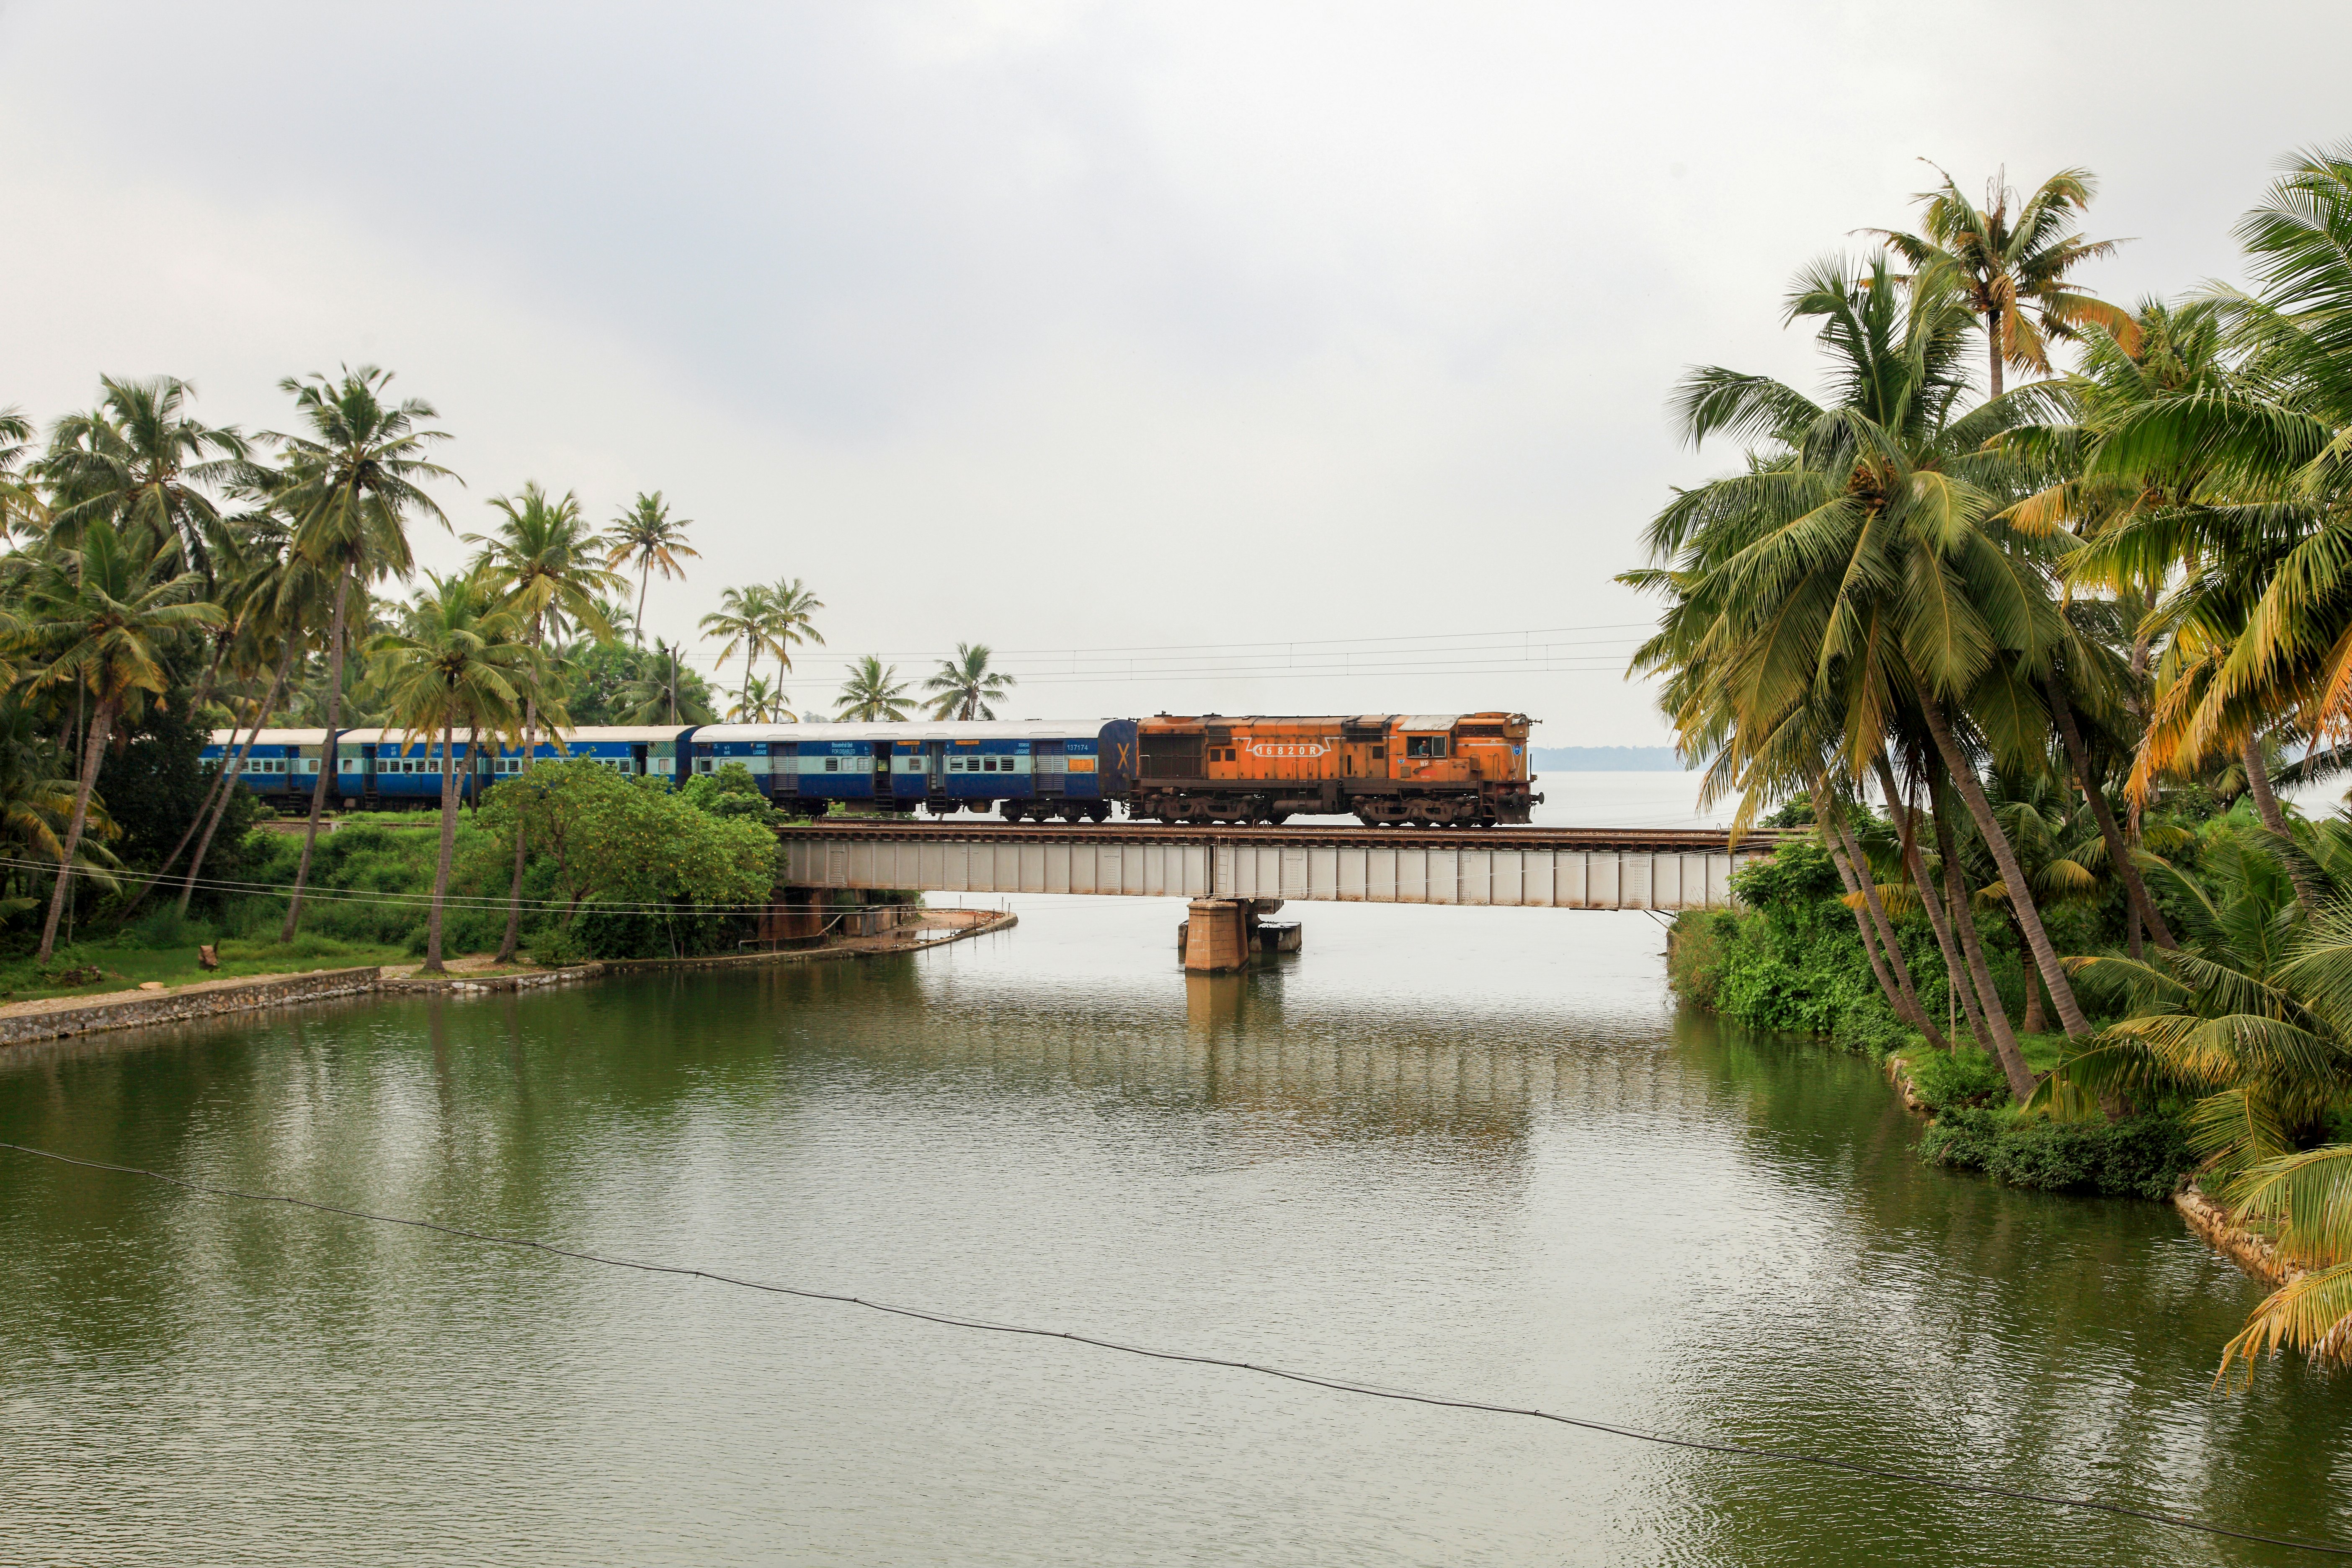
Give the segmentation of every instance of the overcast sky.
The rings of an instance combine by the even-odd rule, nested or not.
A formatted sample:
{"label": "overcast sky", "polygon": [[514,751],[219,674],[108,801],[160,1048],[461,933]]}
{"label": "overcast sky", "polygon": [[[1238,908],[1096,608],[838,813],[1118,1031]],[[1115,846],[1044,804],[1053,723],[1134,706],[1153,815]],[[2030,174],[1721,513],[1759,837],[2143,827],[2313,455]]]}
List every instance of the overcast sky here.
{"label": "overcast sky", "polygon": [[[2290,148],[2351,133],[2341,75],[2352,19],[2345,5],[264,5],[84,4],[0,5],[0,209],[9,213],[1,398],[44,420],[92,400],[99,374],[187,377],[210,420],[283,428],[282,375],[373,361],[439,409],[457,485],[440,497],[461,529],[527,479],[578,493],[597,521],[650,489],[692,518],[702,558],[686,584],[653,585],[650,625],[677,637],[731,584],[801,576],[824,598],[827,642],[787,687],[798,707],[826,705],[844,658],[873,650],[916,672],[961,638],[992,643],[1030,677],[1006,715],[1517,709],[1545,720],[1540,744],[1660,744],[1667,731],[1622,659],[1650,606],[1612,582],[1668,489],[1725,468],[1737,454],[1678,449],[1663,414],[1669,385],[1694,361],[1811,377],[1810,345],[1778,324],[1788,276],[1861,226],[1906,225],[1930,156],[1974,188],[1998,165],[2025,185],[2074,163],[2102,179],[2090,230],[2135,241],[2086,280],[2124,301],[2235,271],[2229,229]],[[462,547],[427,524],[419,556],[446,567]]]}

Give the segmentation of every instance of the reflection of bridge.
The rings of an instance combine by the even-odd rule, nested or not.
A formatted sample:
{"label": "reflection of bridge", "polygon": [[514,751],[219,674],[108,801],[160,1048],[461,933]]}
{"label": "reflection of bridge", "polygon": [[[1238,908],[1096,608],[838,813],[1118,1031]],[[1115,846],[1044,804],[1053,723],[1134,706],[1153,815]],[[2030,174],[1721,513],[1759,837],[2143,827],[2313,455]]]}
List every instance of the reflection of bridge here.
{"label": "reflection of bridge", "polygon": [[1510,827],[1423,830],[1347,826],[1217,827],[1132,823],[1087,826],[1017,826],[989,820],[911,821],[836,816],[778,830],[786,854],[785,884],[797,888],[984,893],[1108,894],[1227,900],[1280,900],[1663,910],[1729,908],[1729,877],[1739,867],[1769,853],[1775,835],[1753,835],[1734,849],[1723,830]]}

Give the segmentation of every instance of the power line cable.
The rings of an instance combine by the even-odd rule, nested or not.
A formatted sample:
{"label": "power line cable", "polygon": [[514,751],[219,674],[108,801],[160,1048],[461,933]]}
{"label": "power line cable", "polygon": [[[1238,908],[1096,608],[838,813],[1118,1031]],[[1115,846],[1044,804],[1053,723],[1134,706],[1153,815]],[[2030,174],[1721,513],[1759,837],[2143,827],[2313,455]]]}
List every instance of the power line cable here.
{"label": "power line cable", "polygon": [[80,1168],[142,1177],[206,1196],[278,1204],[373,1223],[398,1226],[618,1268],[699,1279],[760,1292],[852,1306],[942,1326],[1032,1338],[1055,1339],[1148,1359],[1246,1372],[1346,1394],[1488,1414],[1538,1419],[1602,1435],[1736,1458],[1805,1465],[1937,1489],[2120,1516],[2202,1534],[2352,1558],[2352,1547],[2233,1529],[2181,1514],[2091,1499],[2040,1492],[1930,1472],[1906,1470],[1809,1452],[1654,1432],[1543,1410],[1402,1389],[1229,1358],[1143,1347],[1074,1331],[999,1322],[880,1301],[851,1294],[750,1279],[698,1268],[625,1258],[412,1217],[373,1213],[280,1194],[250,1191],[195,1182],[151,1170],[89,1160],[13,1142],[0,1142],[5,1149]]}

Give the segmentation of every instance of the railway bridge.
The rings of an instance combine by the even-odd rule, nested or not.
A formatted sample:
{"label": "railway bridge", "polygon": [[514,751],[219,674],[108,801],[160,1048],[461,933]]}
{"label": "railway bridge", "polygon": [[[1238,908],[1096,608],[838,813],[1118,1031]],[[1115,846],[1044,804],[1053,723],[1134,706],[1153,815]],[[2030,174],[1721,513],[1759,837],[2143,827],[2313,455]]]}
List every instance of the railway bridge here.
{"label": "railway bridge", "polygon": [[1731,907],[1729,878],[1742,866],[1770,853],[1777,834],[1749,834],[1735,846],[1721,829],[1628,829],[1508,826],[1476,829],[1409,829],[1349,826],[1213,826],[1148,823],[1026,826],[983,819],[908,820],[837,816],[778,829],[785,855],[783,882],[803,900],[830,889],[1139,896],[1191,900],[1187,968],[1235,967],[1252,948],[1257,919],[1288,900],[1659,911]]}

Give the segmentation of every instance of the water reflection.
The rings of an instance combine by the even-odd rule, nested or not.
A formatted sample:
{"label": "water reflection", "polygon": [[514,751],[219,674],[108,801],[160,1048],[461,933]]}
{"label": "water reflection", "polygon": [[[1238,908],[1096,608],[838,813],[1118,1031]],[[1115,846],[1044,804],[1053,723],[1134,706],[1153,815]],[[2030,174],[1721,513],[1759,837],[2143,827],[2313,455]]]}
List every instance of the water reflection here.
{"label": "water reflection", "polygon": [[[2237,1398],[2209,1389],[2212,1351],[2254,1295],[2155,1205],[2034,1197],[1919,1166],[1910,1125],[1864,1064],[1670,1016],[1658,987],[1655,930],[1634,919],[1513,911],[1311,910],[1308,952],[1239,977],[1188,978],[1171,963],[1160,906],[1038,900],[1019,931],[907,961],[635,979],[549,994],[377,1004],[16,1053],[0,1065],[0,1137],[175,1173],[945,1307],[1565,1409],[1601,1418],[2113,1497],[2136,1488],[2259,1528],[2347,1535],[2344,1388],[2284,1369]],[[167,1561],[394,1556],[424,1562],[1790,1562],[2279,1559],[2111,1521],[2084,1521],[1101,1356],[1055,1344],[992,1342],[14,1162],[0,1167],[0,1557]]]}

